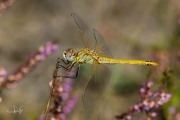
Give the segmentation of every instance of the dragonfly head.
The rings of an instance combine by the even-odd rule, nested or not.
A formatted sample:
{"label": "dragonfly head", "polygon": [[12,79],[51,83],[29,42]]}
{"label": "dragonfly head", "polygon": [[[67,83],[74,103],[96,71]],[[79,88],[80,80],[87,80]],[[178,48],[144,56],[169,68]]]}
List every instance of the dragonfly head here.
{"label": "dragonfly head", "polygon": [[63,56],[65,60],[69,62],[73,62],[75,57],[75,53],[72,48],[69,48],[63,52]]}

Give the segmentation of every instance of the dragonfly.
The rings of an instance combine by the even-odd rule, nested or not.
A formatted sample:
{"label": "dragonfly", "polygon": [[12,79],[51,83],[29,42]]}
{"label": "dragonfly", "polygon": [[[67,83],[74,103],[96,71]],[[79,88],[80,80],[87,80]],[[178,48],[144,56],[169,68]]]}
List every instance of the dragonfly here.
{"label": "dragonfly", "polygon": [[[90,69],[90,74],[88,79],[87,80],[84,91],[82,96],[84,108],[88,108],[93,105],[96,100],[100,97],[106,88],[108,84],[111,77],[111,71],[108,67],[107,65],[110,64],[132,64],[141,65],[156,66],[159,64],[158,63],[150,61],[142,60],[126,60],[118,59],[114,58],[112,54],[99,31],[95,29],[91,30],[83,21],[77,14],[73,13],[71,15],[77,26],[82,37],[82,40],[84,44],[85,48],[75,51],[71,48],[69,48],[63,52],[63,58],[65,59],[59,59],[60,63],[62,63],[55,67],[60,68],[61,68],[69,72],[70,73],[71,71],[71,75],[57,76],[55,77],[69,78],[74,79],[78,79],[79,74],[80,66],[84,64],[90,65],[91,66],[87,68]],[[78,80],[79,84],[83,81]],[[73,73],[75,74],[72,74],[72,68],[73,69]]]}

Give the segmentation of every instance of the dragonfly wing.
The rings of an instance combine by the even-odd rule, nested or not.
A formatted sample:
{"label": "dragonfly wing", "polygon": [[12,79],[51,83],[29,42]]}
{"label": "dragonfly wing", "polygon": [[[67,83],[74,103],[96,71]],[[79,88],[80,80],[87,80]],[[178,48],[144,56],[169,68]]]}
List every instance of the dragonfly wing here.
{"label": "dragonfly wing", "polygon": [[92,50],[94,50],[96,41],[94,37],[94,34],[93,33],[86,24],[82,21],[80,17],[74,13],[71,14],[71,15],[75,22],[77,26],[78,27],[81,34],[83,38],[83,42],[86,48],[88,48]]}
{"label": "dragonfly wing", "polygon": [[111,72],[108,67],[102,64],[97,65],[97,63],[95,66],[95,63],[93,69],[92,74],[89,79],[89,82],[88,82],[83,95],[83,102],[84,108],[88,108],[93,105],[96,100],[101,96],[108,84],[110,79],[111,73]]}
{"label": "dragonfly wing", "polygon": [[78,77],[77,78],[73,80],[73,89],[76,89],[81,86],[85,84],[86,82],[87,84],[88,76],[90,76],[91,71],[90,73],[91,69],[92,71],[92,65],[84,64],[85,65],[80,65],[79,68],[78,73]]}
{"label": "dragonfly wing", "polygon": [[102,36],[99,32],[100,31],[98,31],[95,29],[93,29],[94,33],[94,36],[97,42],[95,52],[96,52],[101,55],[108,57],[113,58],[113,56],[111,52],[105,42]]}

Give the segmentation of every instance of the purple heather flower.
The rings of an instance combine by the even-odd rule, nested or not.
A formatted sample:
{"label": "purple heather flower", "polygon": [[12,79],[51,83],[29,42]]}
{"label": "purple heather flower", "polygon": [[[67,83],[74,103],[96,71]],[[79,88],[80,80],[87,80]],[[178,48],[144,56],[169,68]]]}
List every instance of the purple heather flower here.
{"label": "purple heather flower", "polygon": [[140,93],[144,93],[146,91],[145,88],[141,87],[143,88],[140,88]]}
{"label": "purple heather flower", "polygon": [[47,42],[45,47],[42,47],[44,46],[39,47],[39,53],[40,54],[36,55],[36,59],[39,60],[44,60],[46,56],[50,55],[51,54],[57,50],[58,49],[58,45],[54,44],[50,42]]}
{"label": "purple heather flower", "polygon": [[176,111],[175,107],[170,107],[168,111],[169,111],[170,114],[175,114],[176,112]]}
{"label": "purple heather flower", "polygon": [[155,102],[153,101],[151,101],[149,105],[150,108],[153,108],[155,106]]}
{"label": "purple heather flower", "polygon": [[161,93],[161,97],[165,97],[166,94],[165,93]]}
{"label": "purple heather flower", "polygon": [[62,95],[62,99],[64,100],[68,99],[69,95],[68,93],[61,93]]}
{"label": "purple heather flower", "polygon": [[[146,111],[151,116],[147,117],[150,119],[152,117],[156,117],[157,115],[157,113],[152,110],[155,108],[157,108],[170,100],[171,96],[171,94],[165,93],[163,91],[162,87],[157,91],[156,92],[152,92],[150,88],[153,86],[153,82],[152,81],[148,81],[144,83],[142,87],[141,87],[139,91],[140,93],[141,101],[133,106],[134,107],[130,107],[130,109],[126,112],[118,116],[116,116],[116,120],[121,120],[119,119],[127,120],[131,120],[132,118],[132,114],[134,114],[136,112]],[[174,112],[173,109],[172,111]]]}
{"label": "purple heather flower", "polygon": [[170,99],[172,95],[170,94],[166,94],[166,96],[165,96],[168,101],[170,100],[168,99]]}
{"label": "purple heather flower", "polygon": [[43,117],[44,119],[44,115],[40,115],[38,118],[38,120],[44,120]]}
{"label": "purple heather flower", "polygon": [[51,42],[47,42],[46,45],[46,49],[45,50],[47,54],[50,54],[58,49],[58,45],[56,44],[52,44]]}
{"label": "purple heather flower", "polygon": [[[64,89],[62,88],[64,87],[60,86],[57,88],[58,92],[62,93]],[[51,85],[52,85],[52,84],[51,83]]]}
{"label": "purple heather flower", "polygon": [[126,117],[127,120],[132,120],[132,116],[129,115],[127,116]]}
{"label": "purple heather flower", "polygon": [[133,108],[137,111],[140,111],[139,106],[135,104]]}
{"label": "purple heather flower", "polygon": [[65,82],[63,85],[63,92],[69,92],[71,89],[71,85],[69,85],[69,84]]}
{"label": "purple heather flower", "polygon": [[152,112],[150,115],[152,116],[150,117],[156,117],[157,115],[157,113],[156,112]]}
{"label": "purple heather flower", "polygon": [[156,97],[160,94],[157,92],[156,92],[152,95],[155,97]]}
{"label": "purple heather flower", "polygon": [[63,84],[63,92],[67,92],[66,93],[70,91],[72,87],[72,80],[70,79],[66,79]]}
{"label": "purple heather flower", "polygon": [[7,74],[7,71],[4,69],[6,68],[0,67],[0,85],[2,81],[3,81]]}
{"label": "purple heather flower", "polygon": [[66,120],[66,118],[65,114],[61,114],[60,116],[60,120]]}
{"label": "purple heather flower", "polygon": [[69,114],[74,106],[77,100],[77,99],[75,96],[71,96],[66,103],[66,105],[64,105],[63,110],[63,111],[65,114]]}
{"label": "purple heather flower", "polygon": [[158,100],[158,104],[162,105],[163,104],[169,101],[171,97],[171,94],[169,94],[161,93],[161,97],[159,101]]}
{"label": "purple heather flower", "polygon": [[143,105],[147,106],[148,105],[148,101],[146,100],[144,100],[143,103]]}
{"label": "purple heather flower", "polygon": [[47,54],[51,54],[51,48],[53,48],[51,43],[49,42],[47,42],[46,45],[45,53]]}
{"label": "purple heather flower", "polygon": [[71,112],[71,108],[67,107],[69,106],[64,106],[63,108],[63,112],[66,114],[69,114]]}
{"label": "purple heather flower", "polygon": [[70,108],[74,108],[73,107],[75,104],[75,100],[73,100],[72,98],[67,102],[67,106]]}
{"label": "purple heather flower", "polygon": [[158,105],[163,105],[163,101],[160,99],[161,100],[157,101]]}
{"label": "purple heather flower", "polygon": [[[9,75],[8,76],[2,83],[1,85],[4,86],[6,86],[11,87],[16,85],[13,83],[12,82],[16,82],[22,79],[25,75],[25,74],[29,73],[31,69],[35,67],[33,66],[36,66],[39,62],[43,60],[49,55],[56,51],[58,47],[57,44],[51,43],[52,42],[47,42],[46,46],[44,48],[43,46],[39,47],[38,52],[33,54],[29,55],[29,59],[16,70],[15,71],[13,74]],[[6,74],[6,71],[2,71],[0,68],[0,79],[1,81],[1,76]],[[9,81],[11,81],[11,82],[10,84]],[[9,85],[11,84],[12,84],[14,85]],[[47,53],[48,51],[48,55]],[[7,83],[8,85],[6,85]]]}
{"label": "purple heather flower", "polygon": [[0,77],[5,77],[7,75],[7,71],[4,69],[6,68],[0,67]]}
{"label": "purple heather flower", "polygon": [[66,83],[70,85],[71,86],[73,82],[72,83],[72,79],[66,79],[65,82]]}
{"label": "purple heather flower", "polygon": [[152,87],[153,83],[152,81],[148,81],[147,83],[147,87],[150,88]]}
{"label": "purple heather flower", "polygon": [[148,106],[143,106],[143,109],[147,111],[151,110],[150,109],[150,107]]}

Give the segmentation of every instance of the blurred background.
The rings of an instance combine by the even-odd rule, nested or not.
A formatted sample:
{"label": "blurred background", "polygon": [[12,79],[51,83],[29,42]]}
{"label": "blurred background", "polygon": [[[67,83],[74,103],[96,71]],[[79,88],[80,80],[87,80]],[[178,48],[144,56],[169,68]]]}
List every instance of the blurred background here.
{"label": "blurred background", "polygon": [[[67,119],[72,120],[110,120],[114,119],[115,114],[123,113],[139,100],[139,89],[142,84],[147,78],[148,74],[151,73],[150,78],[158,88],[162,76],[162,72],[167,68],[171,67],[173,70],[173,81],[167,91],[176,97],[164,108],[165,112],[164,115],[167,119],[171,120],[168,114],[168,108],[173,107],[176,111],[172,120],[176,119],[180,120],[177,116],[180,115],[178,111],[180,109],[179,94],[178,92],[180,83],[179,81],[180,75],[180,48],[180,0],[174,0],[111,0],[113,1],[105,0],[52,0],[30,0],[32,1],[17,0],[1,14],[0,19],[0,66],[4,67],[8,72],[10,74],[27,59],[29,54],[36,51],[38,47],[46,44],[46,42],[56,39],[60,39],[59,47],[58,51],[39,64],[36,68],[21,81],[19,82],[17,87],[12,89],[4,89],[1,94],[2,100],[0,104],[0,120],[35,120],[44,112],[49,94],[49,82],[51,79],[57,58],[62,56],[63,51],[70,47],[76,50],[84,47],[80,34],[71,16],[71,13],[76,13],[91,29],[95,28],[102,34],[110,50],[115,58],[149,60],[157,62],[161,65],[157,67],[130,65],[115,65],[111,66],[112,76],[109,85],[103,94],[90,109],[85,110],[82,105],[82,99],[83,88],[80,88],[72,92],[78,97],[78,102]],[[23,106],[23,110],[22,114],[11,114],[6,112],[6,110],[11,110],[13,105],[19,106]],[[161,116],[158,120],[165,120]]]}

